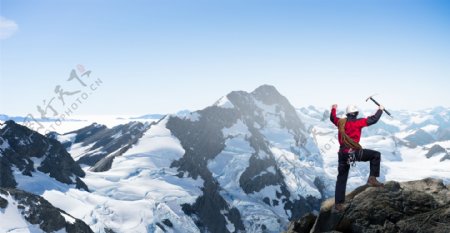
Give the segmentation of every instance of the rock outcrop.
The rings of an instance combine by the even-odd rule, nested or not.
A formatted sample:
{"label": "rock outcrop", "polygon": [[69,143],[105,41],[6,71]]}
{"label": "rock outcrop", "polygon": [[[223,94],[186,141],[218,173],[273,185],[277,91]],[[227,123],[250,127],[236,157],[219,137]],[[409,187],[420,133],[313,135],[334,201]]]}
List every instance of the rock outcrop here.
{"label": "rock outcrop", "polygon": [[[16,189],[4,188],[0,188],[0,216],[1,221],[12,221],[12,219],[23,219],[30,224],[23,227],[29,227],[33,224],[33,229],[28,229],[32,232],[40,231],[45,232],[51,232],[88,233],[92,232],[89,226],[80,220],[73,217],[67,213],[55,207],[43,198],[39,196],[23,191]],[[20,231],[20,229],[4,229],[0,227],[1,231],[17,230]],[[1,219],[2,214],[4,214],[10,219]],[[11,216],[15,214],[19,216]]]}
{"label": "rock outcrop", "polygon": [[318,216],[310,214],[295,222],[291,223],[287,232],[289,233],[300,232],[398,232],[450,232],[450,187],[443,184],[442,180],[428,178],[422,180],[398,183],[394,181],[387,182],[384,188],[377,188],[366,186],[361,186],[346,196],[346,209],[342,212],[336,212],[333,207],[334,203],[334,199],[329,199],[323,203]]}
{"label": "rock outcrop", "polygon": [[450,155],[445,148],[444,148],[438,144],[435,144],[429,149],[427,154],[425,156],[428,158],[430,158],[436,155],[443,154],[442,158],[439,160],[442,162],[448,159],[450,160]]}
{"label": "rock outcrop", "polygon": [[90,171],[99,172],[109,170],[115,157],[122,155],[124,153],[130,148],[141,138],[145,131],[150,128],[151,124],[146,124],[139,122],[133,121],[126,124],[118,125],[112,128],[109,128],[104,125],[95,123],[80,129],[60,135],[54,132],[47,135],[49,137],[59,140],[65,147],[69,151],[71,151],[75,145],[80,148],[84,148],[82,150],[78,149],[82,154],[72,154],[72,156],[76,158],[78,164],[91,166]]}
{"label": "rock outcrop", "polygon": [[32,177],[34,172],[39,171],[46,174],[60,182],[71,185],[74,184],[79,189],[89,190],[87,186],[80,178],[85,176],[85,172],[80,167],[73,159],[61,143],[56,140],[46,137],[24,126],[18,124],[13,121],[6,121],[5,126],[0,129],[0,187],[13,188],[17,187],[17,182],[14,176],[13,169],[17,169],[22,175]]}

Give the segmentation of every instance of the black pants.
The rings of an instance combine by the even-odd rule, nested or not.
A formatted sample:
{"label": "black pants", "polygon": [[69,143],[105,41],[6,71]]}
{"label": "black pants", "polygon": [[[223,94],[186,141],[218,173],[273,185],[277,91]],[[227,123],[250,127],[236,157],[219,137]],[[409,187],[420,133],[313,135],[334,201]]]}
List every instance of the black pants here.
{"label": "black pants", "polygon": [[[339,152],[338,173],[336,184],[335,195],[335,203],[344,203],[345,199],[345,195],[347,180],[349,172],[350,166],[348,163],[349,154],[345,153]],[[373,150],[367,149],[363,149],[362,154],[356,153],[356,161],[370,161],[370,176],[379,177],[380,169],[380,160],[381,162],[380,152]]]}

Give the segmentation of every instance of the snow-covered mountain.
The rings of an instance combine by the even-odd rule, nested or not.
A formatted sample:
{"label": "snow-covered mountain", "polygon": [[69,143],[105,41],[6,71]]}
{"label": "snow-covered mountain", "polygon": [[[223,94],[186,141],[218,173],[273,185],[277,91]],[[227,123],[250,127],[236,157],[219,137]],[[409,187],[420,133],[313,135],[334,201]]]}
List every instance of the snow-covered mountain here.
{"label": "snow-covered mountain", "polygon": [[[210,106],[195,112],[183,112],[166,116],[156,121],[132,122],[132,118],[121,119],[119,124],[111,126],[93,124],[67,133],[47,135],[48,140],[58,139],[61,147],[68,151],[77,165],[81,164],[85,175],[81,180],[89,187],[90,192],[75,188],[72,183],[63,183],[46,174],[17,177],[18,173],[13,171],[17,188],[40,196],[66,213],[86,223],[95,232],[279,232],[286,228],[290,220],[298,219],[305,213],[319,210],[321,201],[334,195],[334,184],[337,173],[337,129],[329,121],[329,110],[313,107],[296,109],[272,86],[264,85],[251,92],[236,91],[224,96]],[[362,146],[382,151],[382,180],[393,179],[403,181],[432,177],[444,179],[446,183],[450,182],[449,140],[445,137],[448,130],[449,108],[436,108],[417,112],[393,111],[394,120],[385,116],[375,125],[364,129]],[[348,191],[366,183],[369,167],[367,163],[359,163],[351,169]],[[1,180],[9,176],[0,171]],[[2,150],[12,145],[1,143]],[[432,137],[420,137],[423,131]],[[12,165],[10,170],[16,170],[16,165]]]}
{"label": "snow-covered mountain", "polygon": [[117,125],[110,129],[104,125],[94,123],[78,130],[69,132],[61,135],[55,132],[50,133],[46,136],[59,140],[64,145],[66,149],[70,151],[73,158],[76,159],[79,164],[91,166],[93,171],[103,171],[109,169],[114,158],[121,155],[125,152],[142,137],[143,133],[148,129],[151,124],[132,121],[126,124]]}
{"label": "snow-covered mountain", "polygon": [[[176,169],[178,177],[190,177],[203,180],[202,194],[193,204],[183,205],[185,213],[197,219],[196,225],[206,227],[209,231],[218,232],[252,229],[259,230],[278,231],[287,219],[299,217],[308,210],[313,210],[317,208],[322,198],[322,171],[320,166],[312,167],[307,161],[321,162],[317,148],[307,136],[303,123],[285,97],[281,96],[272,86],[261,86],[251,93],[241,92],[233,92],[224,97],[214,105],[203,110],[195,112],[185,118],[169,117],[165,126],[179,141],[184,151],[182,157],[172,162],[170,168]],[[270,221],[260,221],[255,219],[270,219]]]}
{"label": "snow-covered mountain", "polygon": [[[55,189],[63,192],[72,188],[86,192],[88,188],[80,178],[84,177],[85,173],[58,141],[44,136],[12,121],[6,121],[0,128],[0,232],[92,232],[88,225],[63,211],[54,207],[43,198],[35,194],[43,194],[44,190]],[[34,194],[26,192],[20,189],[27,189],[36,193]]]}
{"label": "snow-covered mountain", "polygon": [[39,181],[38,177],[50,177],[62,183],[72,185],[79,189],[88,190],[87,186],[80,178],[85,176],[85,172],[76,164],[71,156],[60,143],[56,140],[48,138],[38,133],[18,124],[13,121],[7,121],[0,129],[0,163],[1,168],[0,187],[7,187],[14,188],[21,183],[17,180],[28,180],[28,177],[36,177],[34,181]]}
{"label": "snow-covered mountain", "polygon": [[[112,128],[119,125],[124,125],[133,121],[136,122],[140,122],[144,124],[149,124],[157,121],[167,114],[148,114],[144,116],[124,115],[71,115],[70,118],[35,118],[28,116],[25,117],[21,116],[15,116],[0,114],[0,122],[5,122],[11,120],[17,123],[28,127],[42,134],[54,133],[59,134],[66,134],[69,132],[76,131],[82,128],[87,127],[93,124],[103,125],[109,128]],[[180,114],[186,112],[180,110]]]}
{"label": "snow-covered mountain", "polygon": [[[44,196],[51,201],[66,198],[66,203],[57,206],[82,219],[92,226],[95,231],[103,231],[107,227],[117,232],[140,232],[168,229],[178,232],[232,232],[257,231],[277,232],[285,227],[290,219],[299,217],[304,213],[318,209],[321,200],[331,192],[325,188],[331,181],[327,178],[321,166],[322,162],[319,151],[312,139],[306,133],[306,129],[295,111],[286,98],[282,96],[271,86],[262,86],[251,93],[241,92],[233,92],[222,98],[213,105],[202,110],[185,114],[169,115],[150,127],[139,139],[136,144],[120,156],[116,157],[107,171],[95,172],[86,167],[87,176],[84,180],[94,194],[88,194],[72,191],[66,193],[48,192]],[[120,216],[127,216],[133,224],[116,224],[112,216],[104,216],[98,209],[97,203],[84,209],[90,213],[70,210],[81,199],[87,199],[79,195],[97,195],[106,200],[103,207]],[[74,157],[79,158],[76,143],[68,149]],[[131,216],[123,206],[134,206],[136,214]],[[142,213],[147,217],[140,220]],[[170,222],[171,227],[163,224]]]}

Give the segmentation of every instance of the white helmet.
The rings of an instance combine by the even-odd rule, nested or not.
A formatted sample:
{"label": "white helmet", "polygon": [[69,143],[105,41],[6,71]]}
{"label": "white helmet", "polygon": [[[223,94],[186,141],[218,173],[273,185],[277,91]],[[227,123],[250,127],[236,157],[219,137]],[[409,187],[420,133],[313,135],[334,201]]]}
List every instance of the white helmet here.
{"label": "white helmet", "polygon": [[357,106],[353,105],[349,105],[346,110],[347,115],[348,114],[358,112],[358,110]]}

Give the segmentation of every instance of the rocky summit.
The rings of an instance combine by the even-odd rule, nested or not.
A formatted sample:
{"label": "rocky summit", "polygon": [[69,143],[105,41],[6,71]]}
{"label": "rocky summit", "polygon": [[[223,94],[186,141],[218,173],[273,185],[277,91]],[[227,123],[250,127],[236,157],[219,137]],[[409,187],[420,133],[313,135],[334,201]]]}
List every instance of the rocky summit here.
{"label": "rocky summit", "polygon": [[333,208],[334,200],[330,199],[322,203],[320,211],[317,216],[311,213],[303,216],[300,220],[291,223],[287,233],[314,232],[392,232],[439,232],[446,233],[450,232],[450,185],[445,186],[441,180],[430,178],[426,179],[399,183],[400,182],[390,181],[386,183],[384,188],[376,188],[365,185],[358,188],[346,196],[346,208],[343,212],[338,212]]}
{"label": "rocky summit", "polygon": [[44,173],[62,183],[73,185],[79,189],[89,190],[87,186],[80,178],[84,177],[85,173],[61,144],[59,141],[46,137],[24,126],[18,124],[13,121],[7,121],[0,131],[0,187],[11,188],[15,188],[18,184],[17,179],[20,175],[30,177],[35,176],[37,172]]}

